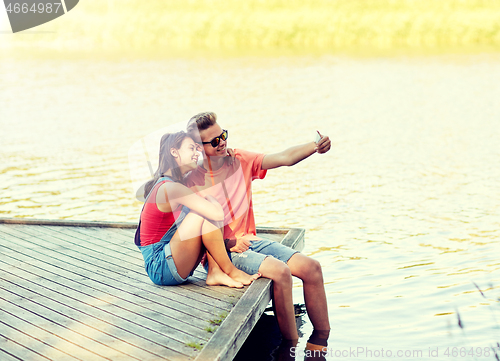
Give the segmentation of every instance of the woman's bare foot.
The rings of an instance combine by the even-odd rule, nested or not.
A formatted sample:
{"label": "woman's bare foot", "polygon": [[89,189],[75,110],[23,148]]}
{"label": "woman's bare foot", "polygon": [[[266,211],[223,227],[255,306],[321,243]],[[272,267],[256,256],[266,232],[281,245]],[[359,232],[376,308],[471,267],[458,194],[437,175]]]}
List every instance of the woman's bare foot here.
{"label": "woman's bare foot", "polygon": [[258,272],[258,274],[250,275],[236,268],[234,268],[234,270],[229,273],[229,277],[238,282],[240,282],[244,285],[249,285],[255,280],[261,276]]}
{"label": "woman's bare foot", "polygon": [[206,280],[206,284],[211,286],[221,285],[236,288],[243,288],[243,283],[231,278],[231,277],[224,273],[219,267],[214,267],[209,269]]}

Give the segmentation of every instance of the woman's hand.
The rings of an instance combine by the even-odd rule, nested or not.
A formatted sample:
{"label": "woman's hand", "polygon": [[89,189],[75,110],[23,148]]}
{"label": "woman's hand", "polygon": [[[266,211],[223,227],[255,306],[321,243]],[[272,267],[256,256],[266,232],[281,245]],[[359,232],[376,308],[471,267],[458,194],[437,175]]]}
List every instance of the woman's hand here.
{"label": "woman's hand", "polygon": [[228,165],[232,165],[236,156],[236,155],[233,149],[231,148],[226,148],[226,150],[228,154],[225,159]]}

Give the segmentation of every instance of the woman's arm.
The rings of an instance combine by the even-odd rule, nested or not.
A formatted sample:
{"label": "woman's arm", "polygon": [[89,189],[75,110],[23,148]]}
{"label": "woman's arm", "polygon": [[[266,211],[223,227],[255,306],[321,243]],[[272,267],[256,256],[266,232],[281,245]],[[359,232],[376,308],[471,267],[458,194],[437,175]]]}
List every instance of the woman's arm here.
{"label": "woman's arm", "polygon": [[179,204],[186,206],[192,211],[207,219],[218,222],[224,220],[224,213],[221,205],[213,197],[207,196],[207,199],[203,198],[195,193],[185,186],[179,183],[166,183],[164,189],[166,199],[168,199],[172,210],[176,209]]}

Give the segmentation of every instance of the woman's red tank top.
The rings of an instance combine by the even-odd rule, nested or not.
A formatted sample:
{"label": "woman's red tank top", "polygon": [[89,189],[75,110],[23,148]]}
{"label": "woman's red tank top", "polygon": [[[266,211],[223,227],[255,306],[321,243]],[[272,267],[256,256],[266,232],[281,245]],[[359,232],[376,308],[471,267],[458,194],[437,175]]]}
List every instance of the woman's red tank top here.
{"label": "woman's red tank top", "polygon": [[156,202],[156,198],[159,187],[166,182],[170,182],[168,179],[155,185],[146,201],[140,217],[141,222],[140,227],[140,246],[147,246],[159,242],[163,236],[172,226],[175,222],[175,220],[180,214],[182,208],[182,204],[173,212],[163,212],[159,210]]}

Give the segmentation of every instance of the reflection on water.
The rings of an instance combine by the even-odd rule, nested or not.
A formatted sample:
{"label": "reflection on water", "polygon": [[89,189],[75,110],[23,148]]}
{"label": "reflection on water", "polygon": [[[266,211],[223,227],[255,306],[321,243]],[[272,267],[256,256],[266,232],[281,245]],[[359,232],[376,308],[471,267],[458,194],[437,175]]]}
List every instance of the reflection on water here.
{"label": "reflection on water", "polygon": [[[316,155],[294,167],[269,171],[265,180],[254,182],[254,203],[257,223],[264,226],[304,227],[307,231],[305,251],[323,264],[332,327],[331,350],[355,348],[425,350],[438,347],[441,356],[451,346],[486,347],[499,340],[499,264],[500,150],[500,101],[500,64],[498,56],[412,59],[284,58],[265,59],[255,58],[121,62],[5,61],[0,64],[1,79],[0,120],[2,126],[0,162],[0,215],[4,217],[60,218],[117,221],[137,221],[141,204],[136,201],[129,180],[127,153],[130,146],[143,136],[205,110],[215,110],[222,125],[230,131],[229,145],[269,153],[313,139],[316,128],[331,137],[334,146],[328,155]],[[303,302],[301,285],[296,282],[294,290],[295,302]],[[307,338],[312,329],[308,322],[302,330]],[[457,326],[457,309],[465,330]],[[484,292],[483,298],[472,281]]]}

